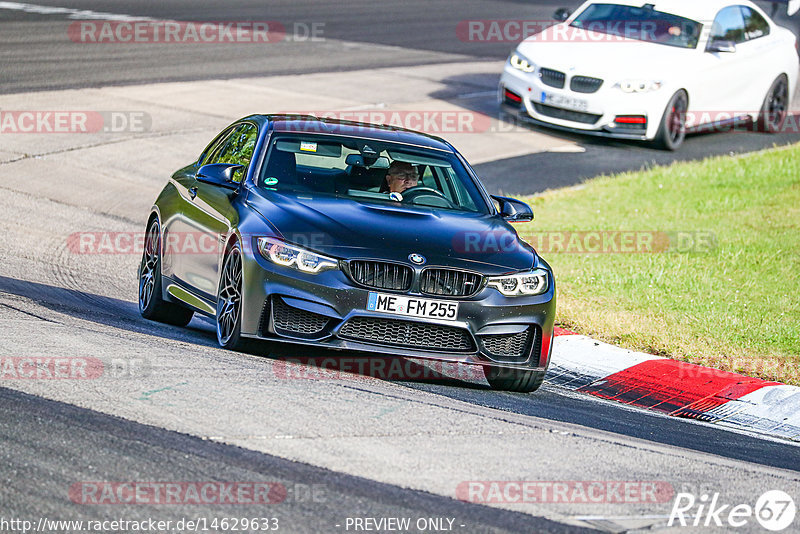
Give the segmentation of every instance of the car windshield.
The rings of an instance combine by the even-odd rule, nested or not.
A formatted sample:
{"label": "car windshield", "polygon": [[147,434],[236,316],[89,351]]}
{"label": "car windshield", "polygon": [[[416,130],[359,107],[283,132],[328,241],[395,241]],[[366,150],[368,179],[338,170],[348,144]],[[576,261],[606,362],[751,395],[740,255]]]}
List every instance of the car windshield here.
{"label": "car windshield", "polygon": [[257,182],[258,187],[271,191],[306,196],[333,196],[369,202],[378,202],[427,209],[443,209],[488,214],[489,209],[474,180],[454,154],[396,143],[356,138],[345,138],[308,134],[280,134],[272,137],[267,157]]}
{"label": "car windshield", "polygon": [[615,4],[597,3],[589,6],[574,19],[570,26],[590,31],[682,48],[696,48],[701,32],[702,24],[687,18],[655,10],[650,4],[640,7]]}

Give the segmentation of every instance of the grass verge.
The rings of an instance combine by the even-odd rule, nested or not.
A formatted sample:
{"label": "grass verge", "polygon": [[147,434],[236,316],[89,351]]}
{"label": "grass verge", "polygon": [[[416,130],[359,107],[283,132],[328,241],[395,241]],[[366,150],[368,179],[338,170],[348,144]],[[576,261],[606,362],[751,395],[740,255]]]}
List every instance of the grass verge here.
{"label": "grass verge", "polygon": [[[533,244],[554,269],[558,288],[558,322],[572,330],[628,348],[757,377],[800,385],[800,144],[742,156],[714,158],[594,179],[579,187],[552,191],[526,199],[536,212],[536,221],[516,226],[520,234]],[[631,253],[613,252],[622,247],[637,251]]]}

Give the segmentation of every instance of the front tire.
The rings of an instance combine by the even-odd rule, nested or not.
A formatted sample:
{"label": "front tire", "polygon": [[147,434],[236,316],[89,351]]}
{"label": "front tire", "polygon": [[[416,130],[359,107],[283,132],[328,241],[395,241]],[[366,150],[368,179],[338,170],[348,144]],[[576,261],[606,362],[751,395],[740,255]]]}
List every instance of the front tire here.
{"label": "front tire", "polygon": [[164,300],[162,296],[162,284],[160,247],[160,225],[158,219],[154,218],[149,225],[145,239],[145,244],[142,259],[139,270],[139,312],[146,319],[182,327],[188,325],[192,318],[193,311],[176,304]]}
{"label": "front tire", "polygon": [[240,244],[236,242],[230,248],[226,254],[219,282],[216,316],[216,330],[218,342],[221,347],[231,350],[243,350],[248,346],[248,342],[241,335],[242,291],[242,256]]}
{"label": "front tire", "polygon": [[542,385],[545,375],[545,371],[528,370],[497,367],[484,367],[484,374],[491,387],[496,390],[515,392],[528,393],[534,392]]}
{"label": "front tire", "polygon": [[773,134],[780,132],[788,113],[789,101],[788,81],[785,75],[781,75],[775,80],[767,93],[761,108],[757,121],[757,125],[758,131]]}
{"label": "front tire", "polygon": [[686,113],[688,109],[688,95],[682,90],[675,93],[670,100],[663,115],[654,143],[657,147],[664,150],[675,151],[681,146],[685,138],[686,132]]}

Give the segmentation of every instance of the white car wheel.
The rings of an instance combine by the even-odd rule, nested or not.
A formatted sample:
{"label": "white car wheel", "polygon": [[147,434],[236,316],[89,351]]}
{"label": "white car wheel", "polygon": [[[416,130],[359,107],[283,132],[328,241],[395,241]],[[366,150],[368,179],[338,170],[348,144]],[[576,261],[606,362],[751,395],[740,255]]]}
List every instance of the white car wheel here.
{"label": "white car wheel", "polygon": [[673,151],[678,149],[685,139],[686,129],[686,114],[688,107],[688,95],[682,90],[675,93],[670,100],[665,110],[656,136],[654,142],[660,148]]}

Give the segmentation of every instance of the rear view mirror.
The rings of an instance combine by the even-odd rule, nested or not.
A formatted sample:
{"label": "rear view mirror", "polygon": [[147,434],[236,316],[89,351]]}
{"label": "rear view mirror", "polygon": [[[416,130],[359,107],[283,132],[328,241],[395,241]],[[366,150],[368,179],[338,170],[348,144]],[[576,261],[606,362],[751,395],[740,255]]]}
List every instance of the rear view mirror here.
{"label": "rear view mirror", "polygon": [[559,8],[554,12],[553,17],[556,21],[560,22],[564,22],[571,16],[572,12],[567,8],[561,7],[563,8]]}
{"label": "rear view mirror", "polygon": [[365,157],[360,154],[351,154],[346,157],[345,163],[350,166],[374,169],[388,169],[390,165],[388,158],[384,156],[375,158]]}
{"label": "rear view mirror", "polygon": [[512,198],[497,196],[492,196],[493,199],[498,202],[501,217],[507,221],[512,222],[527,222],[533,220],[534,216],[532,209],[524,202]]}
{"label": "rear view mirror", "polygon": [[237,189],[240,183],[232,181],[235,172],[245,167],[238,164],[224,163],[204,164],[198,171],[196,175],[196,179],[201,182],[228,188],[231,189]]}

